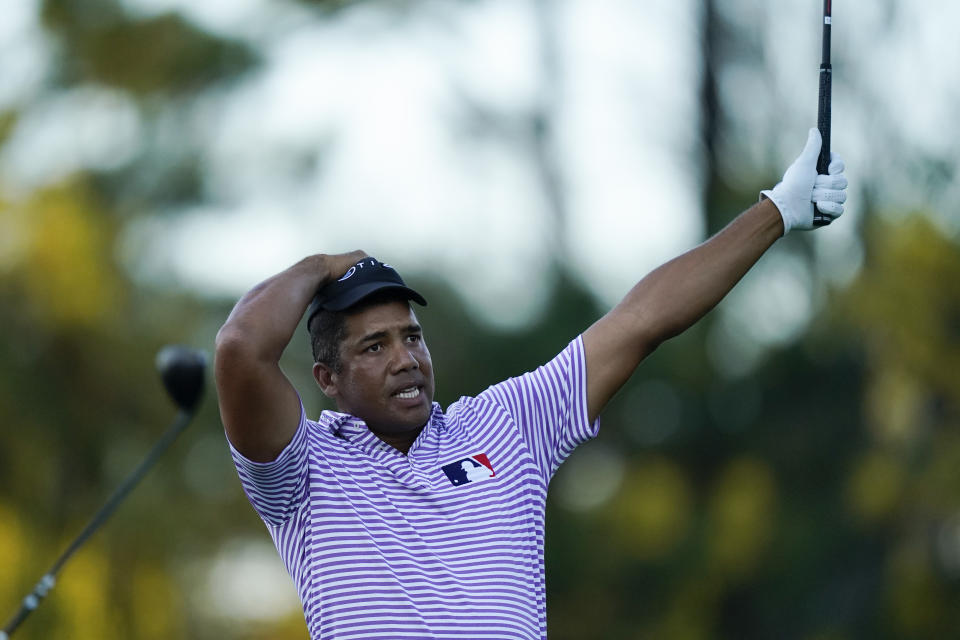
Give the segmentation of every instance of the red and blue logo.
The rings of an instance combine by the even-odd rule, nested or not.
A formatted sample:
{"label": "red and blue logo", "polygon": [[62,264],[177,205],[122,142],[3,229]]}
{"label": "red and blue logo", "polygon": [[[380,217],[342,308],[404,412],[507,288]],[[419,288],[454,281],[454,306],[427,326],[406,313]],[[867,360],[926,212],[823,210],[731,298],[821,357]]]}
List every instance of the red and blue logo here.
{"label": "red and blue logo", "polygon": [[486,454],[481,453],[449,463],[441,467],[453,486],[459,486],[489,479],[495,476],[495,472]]}

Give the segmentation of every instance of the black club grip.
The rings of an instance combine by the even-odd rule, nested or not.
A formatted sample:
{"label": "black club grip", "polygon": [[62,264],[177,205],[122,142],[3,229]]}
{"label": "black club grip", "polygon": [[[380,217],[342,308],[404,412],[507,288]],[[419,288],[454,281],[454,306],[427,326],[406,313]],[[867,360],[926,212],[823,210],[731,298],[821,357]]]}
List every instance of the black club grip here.
{"label": "black club grip", "polygon": [[[827,175],[830,158],[831,109],[832,69],[830,65],[822,65],[820,70],[819,89],[818,128],[822,138],[822,145],[817,164],[817,174]],[[814,218],[813,222],[814,226],[824,226],[830,224],[831,216],[820,212],[815,206]]]}

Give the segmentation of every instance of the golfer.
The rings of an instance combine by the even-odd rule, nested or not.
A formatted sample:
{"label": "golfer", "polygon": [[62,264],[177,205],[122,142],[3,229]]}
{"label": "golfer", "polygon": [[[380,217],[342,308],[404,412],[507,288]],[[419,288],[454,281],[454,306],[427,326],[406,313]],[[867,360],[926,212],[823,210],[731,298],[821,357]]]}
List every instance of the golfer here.
{"label": "golfer", "polygon": [[[298,590],[312,640],[417,638],[525,640],[546,639],[544,517],[547,488],[558,467],[578,445],[597,435],[600,411],[642,361],[663,341],[684,331],[715,306],[771,245],[790,230],[813,228],[814,203],[832,218],[842,215],[847,185],[842,161],[834,155],[827,175],[818,176],[815,167],[821,143],[817,129],[811,129],[806,147],[774,188],[711,239],[649,273],[610,311],[539,368],[495,384],[475,397],[463,397],[445,410],[433,402],[435,377],[426,334],[412,306],[428,303],[391,266],[363,253],[310,256],[253,288],[239,300],[216,338],[216,380],[222,419],[242,487],[265,524]],[[299,395],[280,369],[278,362],[305,312],[312,342],[315,382],[337,407],[314,420],[305,415]]]}

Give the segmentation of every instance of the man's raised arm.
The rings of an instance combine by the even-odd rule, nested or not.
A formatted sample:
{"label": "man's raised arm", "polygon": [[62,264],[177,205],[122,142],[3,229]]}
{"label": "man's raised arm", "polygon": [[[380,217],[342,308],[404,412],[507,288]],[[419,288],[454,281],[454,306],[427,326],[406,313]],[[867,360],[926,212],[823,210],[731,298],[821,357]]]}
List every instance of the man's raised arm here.
{"label": "man's raised arm", "polygon": [[215,373],[221,417],[230,441],[239,452],[251,460],[262,462],[273,460],[291,440],[299,424],[300,408],[296,391],[279,367],[279,361],[308,305],[319,288],[344,273],[367,254],[359,251],[346,254],[310,256],[254,287],[238,301],[216,338]]}
{"label": "man's raised arm", "polygon": [[792,228],[809,229],[813,227],[813,202],[833,219],[842,214],[847,185],[842,161],[834,153],[826,176],[817,176],[816,164],[821,142],[819,131],[811,129],[805,149],[773,190],[763,192],[764,199],[743,213],[716,235],[697,247],[657,268],[641,280],[616,307],[590,327],[583,335],[587,373],[587,398],[590,421],[596,419],[607,402],[626,381],[642,360],[664,341],[685,331],[715,306],[747,272],[773,243]]}

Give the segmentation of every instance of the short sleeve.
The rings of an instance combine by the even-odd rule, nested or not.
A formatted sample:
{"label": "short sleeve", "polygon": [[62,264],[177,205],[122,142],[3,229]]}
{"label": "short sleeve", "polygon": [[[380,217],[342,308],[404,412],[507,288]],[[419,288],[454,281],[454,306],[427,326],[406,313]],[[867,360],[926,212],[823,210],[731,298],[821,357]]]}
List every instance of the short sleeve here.
{"label": "short sleeve", "polygon": [[545,479],[549,481],[560,465],[578,445],[596,436],[599,429],[599,419],[590,424],[587,407],[585,354],[582,339],[578,336],[567,347],[548,363],[521,376],[512,378],[486,389],[478,398],[495,402],[513,418]]}
{"label": "short sleeve", "polygon": [[265,462],[255,462],[245,457],[228,441],[232,458],[240,478],[243,489],[254,509],[267,524],[275,526],[283,524],[297,511],[305,497],[308,471],[307,432],[308,424],[302,402],[300,408],[300,420],[297,430],[289,443],[273,461]]}

